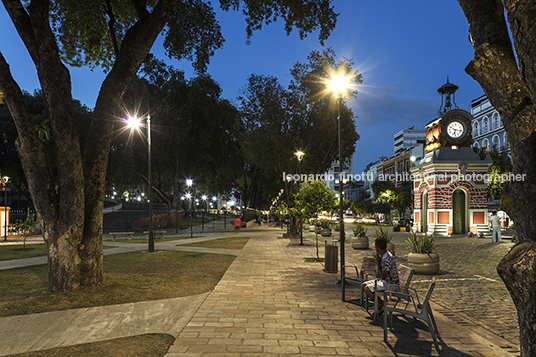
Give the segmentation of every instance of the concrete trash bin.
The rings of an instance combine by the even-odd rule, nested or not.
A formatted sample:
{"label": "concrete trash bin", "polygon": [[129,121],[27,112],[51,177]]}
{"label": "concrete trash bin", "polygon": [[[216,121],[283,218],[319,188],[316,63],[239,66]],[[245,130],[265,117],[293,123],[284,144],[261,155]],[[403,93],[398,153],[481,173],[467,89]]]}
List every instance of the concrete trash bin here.
{"label": "concrete trash bin", "polygon": [[325,241],[325,271],[329,273],[338,273],[338,248],[339,240],[330,239]]}

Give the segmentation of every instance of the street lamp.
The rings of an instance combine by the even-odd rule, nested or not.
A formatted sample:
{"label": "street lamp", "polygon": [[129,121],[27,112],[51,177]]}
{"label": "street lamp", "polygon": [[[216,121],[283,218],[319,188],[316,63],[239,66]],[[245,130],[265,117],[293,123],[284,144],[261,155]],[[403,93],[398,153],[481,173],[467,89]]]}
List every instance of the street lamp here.
{"label": "street lamp", "polygon": [[340,237],[340,264],[341,276],[342,298],[343,302],[345,299],[345,273],[344,269],[345,263],[345,234],[343,216],[343,180],[344,176],[343,174],[342,145],[342,128],[340,114],[340,109],[342,100],[352,80],[352,75],[342,72],[330,74],[330,79],[327,83],[329,88],[338,100],[337,106],[338,110],[338,114],[337,118],[338,122],[338,139],[339,161],[339,215]]}
{"label": "street lamp", "polygon": [[[298,160],[298,173],[301,181],[301,164],[303,157],[305,154],[305,153],[301,151],[297,151],[295,154]],[[300,241],[299,245],[303,245],[303,225],[302,227],[303,221],[303,217],[300,217]]]}
{"label": "street lamp", "polygon": [[[148,155],[148,179],[149,193],[148,197],[149,203],[149,212],[148,245],[148,252],[155,252],[154,246],[153,221],[153,211],[152,188],[151,163],[151,131],[150,127],[151,119],[149,112],[147,115],[147,133]],[[138,129],[141,124],[141,119],[134,117],[127,117],[127,122],[128,126],[132,129]]]}
{"label": "street lamp", "polygon": [[5,211],[5,215],[4,230],[5,228],[4,235],[4,241],[7,241],[8,226],[7,219],[8,212],[7,211],[7,184],[9,180],[9,177],[7,176],[2,177],[5,195],[4,204]]}
{"label": "street lamp", "polygon": [[[190,193],[186,195],[189,199],[190,197],[190,221],[191,237],[193,237],[193,233],[192,214],[192,205],[193,203],[192,194]],[[193,183],[193,180],[191,179],[187,179],[186,182],[187,186],[190,188],[190,192],[191,191]]]}

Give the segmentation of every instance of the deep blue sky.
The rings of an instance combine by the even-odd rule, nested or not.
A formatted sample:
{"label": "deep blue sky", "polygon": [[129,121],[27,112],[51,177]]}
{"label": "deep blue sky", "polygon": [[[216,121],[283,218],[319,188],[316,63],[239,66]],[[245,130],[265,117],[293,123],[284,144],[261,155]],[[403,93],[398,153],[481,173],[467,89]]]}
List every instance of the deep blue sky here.
{"label": "deep blue sky", "polygon": [[[468,40],[468,25],[456,0],[431,1],[427,0],[393,1],[334,0],[335,12],[340,13],[336,28],[324,46],[334,48],[337,55],[353,59],[355,66],[363,75],[363,84],[358,88],[359,94],[350,104],[356,115],[357,130],[361,137],[354,158],[354,173],[360,173],[367,164],[381,156],[393,156],[393,135],[400,130],[413,126],[421,128],[432,119],[436,118],[440,103],[440,97],[436,89],[446,82],[447,74],[451,82],[461,87],[456,94],[456,102],[461,109],[469,110],[471,100],[484,94],[478,85],[463,69],[473,57],[473,49]],[[250,45],[246,44],[245,22],[242,13],[225,13],[218,10],[218,16],[226,42],[211,60],[208,71],[224,90],[223,96],[233,102],[251,73],[277,76],[282,84],[287,85],[290,79],[289,69],[297,62],[305,62],[310,51],[322,49],[315,33],[301,41],[296,31],[286,37],[282,23],[274,23],[253,34]],[[39,87],[35,70],[5,11],[0,8],[0,49],[11,66],[12,72],[22,89],[32,92]],[[89,107],[93,107],[104,75],[100,70],[92,71],[86,68],[74,68],[71,72],[74,97]],[[168,60],[177,68],[184,70],[188,76],[194,76],[190,63]],[[152,51],[159,59],[167,59],[158,42]]]}

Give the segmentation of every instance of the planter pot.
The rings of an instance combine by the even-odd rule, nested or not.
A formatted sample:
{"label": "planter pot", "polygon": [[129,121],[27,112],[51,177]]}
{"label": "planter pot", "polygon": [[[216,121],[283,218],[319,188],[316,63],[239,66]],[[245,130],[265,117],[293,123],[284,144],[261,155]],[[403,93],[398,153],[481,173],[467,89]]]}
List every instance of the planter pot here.
{"label": "planter pot", "polygon": [[369,238],[365,236],[366,237],[354,237],[354,239],[351,244],[353,249],[368,249],[369,245]]}
{"label": "planter pot", "polygon": [[410,268],[414,269],[416,274],[430,275],[434,275],[438,272],[440,268],[439,261],[439,256],[435,253],[423,254],[413,253],[408,254],[408,262],[407,264]]}
{"label": "planter pot", "polygon": [[395,245],[393,243],[389,242],[388,241],[386,249],[390,252],[394,257],[395,253]]}
{"label": "planter pot", "polygon": [[321,229],[320,234],[324,237],[331,237],[332,232],[330,228],[323,228],[325,229]]}

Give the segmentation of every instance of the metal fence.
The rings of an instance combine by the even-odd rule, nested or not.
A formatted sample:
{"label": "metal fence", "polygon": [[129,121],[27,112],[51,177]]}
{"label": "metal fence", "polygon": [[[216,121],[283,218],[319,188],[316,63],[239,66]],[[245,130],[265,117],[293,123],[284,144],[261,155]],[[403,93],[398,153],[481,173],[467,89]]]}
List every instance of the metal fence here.
{"label": "metal fence", "polygon": [[16,223],[14,222],[20,221],[24,222],[30,215],[34,215],[34,219],[35,217],[35,210],[31,209],[21,210],[15,210],[13,209],[9,211],[9,221],[12,223]]}

